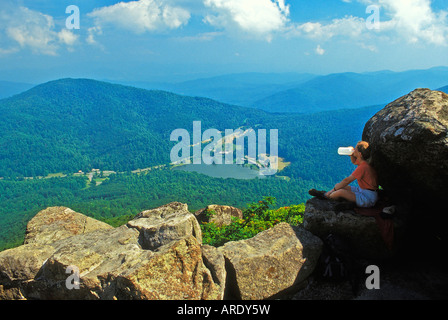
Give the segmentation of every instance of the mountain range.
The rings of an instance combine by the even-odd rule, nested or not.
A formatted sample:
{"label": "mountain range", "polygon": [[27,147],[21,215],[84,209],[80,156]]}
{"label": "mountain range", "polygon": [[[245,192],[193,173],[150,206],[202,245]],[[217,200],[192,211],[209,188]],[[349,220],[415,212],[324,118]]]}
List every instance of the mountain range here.
{"label": "mountain range", "polygon": [[[341,170],[334,170],[334,163],[347,169],[335,152],[327,156],[325,150],[334,149],[341,145],[357,142],[362,132],[362,125],[382,106],[328,112],[308,114],[275,114],[257,109],[227,104],[206,98],[183,96],[159,90],[149,90],[86,79],[61,79],[39,85],[25,92],[0,101],[0,129],[2,133],[0,140],[0,177],[32,176],[45,176],[51,173],[89,171],[93,168],[116,171],[130,171],[170,163],[170,149],[176,144],[170,141],[170,133],[176,129],[185,129],[191,132],[194,121],[201,121],[203,131],[210,128],[221,130],[245,128],[279,129],[279,155],[292,163],[282,174],[310,179],[329,180],[337,179],[341,174]],[[351,125],[346,127],[333,125],[345,121]],[[317,159],[309,154],[321,152]]]}
{"label": "mountain range", "polygon": [[412,70],[400,72],[386,71],[355,73],[350,72],[321,75],[293,73],[273,74],[250,73],[234,74],[175,83],[127,82],[122,83],[143,88],[164,90],[183,95],[206,97],[226,103],[255,108],[271,112],[310,113],[322,111],[349,108],[355,108],[373,105],[386,104],[417,88],[437,89],[448,84],[448,67],[436,67],[425,70]]}
{"label": "mountain range", "polygon": [[441,91],[447,93],[448,93],[448,86],[443,87],[436,90]]}
{"label": "mountain range", "polygon": [[244,124],[244,119],[251,119],[256,114],[261,114],[259,110],[227,105],[209,99],[186,97],[162,91],[151,91],[85,79],[61,79],[40,85],[20,94],[0,101],[0,111],[2,115],[0,126],[2,133],[0,140],[0,176],[22,175],[27,176],[39,176],[54,172],[67,171],[73,172],[90,168],[99,168],[106,170],[128,171],[169,162],[171,144],[169,135],[174,129],[181,128],[191,129],[193,121],[200,120],[209,128],[237,128]]}

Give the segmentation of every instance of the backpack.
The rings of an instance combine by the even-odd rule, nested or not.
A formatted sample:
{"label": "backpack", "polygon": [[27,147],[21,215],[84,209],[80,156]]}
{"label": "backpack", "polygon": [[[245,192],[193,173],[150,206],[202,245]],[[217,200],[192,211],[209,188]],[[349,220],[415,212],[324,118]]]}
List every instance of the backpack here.
{"label": "backpack", "polygon": [[341,236],[334,234],[329,234],[324,240],[323,249],[317,265],[317,278],[322,281],[335,282],[342,282],[347,281],[351,284],[352,293],[356,296],[360,287],[360,282],[362,275],[363,265],[352,254],[351,248],[347,241]]}
{"label": "backpack", "polygon": [[319,261],[318,274],[319,278],[329,281],[342,281],[348,279],[349,267],[343,253],[342,252],[339,247],[345,245],[337,235],[329,234],[324,240],[324,244],[322,252]]}

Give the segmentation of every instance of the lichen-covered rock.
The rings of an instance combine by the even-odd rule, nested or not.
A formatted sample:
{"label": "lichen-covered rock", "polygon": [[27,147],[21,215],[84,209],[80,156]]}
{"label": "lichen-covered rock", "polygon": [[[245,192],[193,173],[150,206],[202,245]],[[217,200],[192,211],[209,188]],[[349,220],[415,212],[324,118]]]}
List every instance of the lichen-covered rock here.
{"label": "lichen-covered rock", "polygon": [[222,253],[215,247],[208,245],[203,245],[202,250],[203,260],[205,265],[210,271],[216,285],[220,287],[220,292],[218,298],[220,300],[224,299],[226,283],[227,276],[227,272],[225,266],[225,259]]}
{"label": "lichen-covered rock", "polygon": [[408,201],[429,196],[432,203],[436,198],[445,199],[448,188],[448,95],[439,91],[432,91],[428,89],[418,89],[392,102],[370,119],[365,126],[362,139],[369,142],[372,148],[372,162],[378,173],[379,182],[384,188],[400,197],[405,197]]}
{"label": "lichen-covered rock", "polygon": [[154,250],[163,245],[175,240],[191,235],[197,238],[200,244],[202,241],[202,233],[198,222],[194,215],[188,211],[188,205],[174,202],[155,209],[144,211],[140,213],[132,220],[128,222],[127,226],[131,228],[136,228],[140,233],[140,243],[144,249]]}
{"label": "lichen-covered rock", "polygon": [[448,189],[448,95],[439,91],[432,91],[428,89],[417,89],[389,104],[370,119],[364,128],[363,139],[369,142],[372,148],[372,163],[378,174],[379,183],[397,207],[398,214],[405,218],[407,226],[405,245],[409,251],[424,250],[429,256],[439,256],[438,252],[446,246],[448,238],[448,216],[446,212],[446,196]]}
{"label": "lichen-covered rock", "polygon": [[[288,223],[281,223],[273,228],[262,232],[250,239],[227,243],[219,249],[225,257],[228,270],[228,293],[233,299],[254,300],[271,298],[289,289],[308,276],[314,269],[313,262],[317,261],[323,244],[318,238],[313,236],[306,231],[307,236],[299,239],[293,228]],[[304,255],[304,247],[309,246],[311,250],[307,250],[308,257]],[[308,243],[301,243],[302,239],[312,240]]]}
{"label": "lichen-covered rock", "polygon": [[[161,299],[166,300],[177,299],[222,299],[225,285],[225,270],[219,269],[219,265],[223,266],[223,257],[212,249],[203,251],[196,228],[200,228],[194,216],[186,210],[186,206],[181,203],[158,208],[154,211],[142,213],[132,226],[124,225],[118,228],[98,228],[89,227],[73,232],[74,228],[69,228],[69,233],[65,233],[67,225],[74,226],[73,221],[85,221],[89,219],[67,208],[55,210],[43,210],[33,222],[31,241],[38,241],[0,252],[0,299]],[[143,239],[147,239],[148,228],[142,227],[146,225],[143,220],[148,220],[148,225],[157,225],[154,230],[162,235],[153,237],[160,240],[151,250],[141,245]],[[154,224],[159,219],[165,218],[166,224]],[[88,225],[94,226],[95,222],[89,221]],[[207,258],[207,267],[202,256]],[[44,232],[45,238],[40,235],[40,231]],[[49,222],[37,224],[36,221]],[[208,266],[214,266],[211,271]]]}
{"label": "lichen-covered rock", "polygon": [[30,220],[27,225],[24,244],[28,244],[32,243],[36,244],[50,244],[56,241],[72,236],[89,232],[100,229],[113,229],[110,225],[76,212],[69,208],[65,207],[50,207],[41,211]]}
{"label": "lichen-covered rock", "polygon": [[[349,210],[340,212],[335,209],[335,201],[323,200],[313,198],[307,201],[303,219],[303,224],[304,228],[313,234],[323,239],[330,234],[336,234],[344,237],[348,242],[352,251],[349,254],[365,258],[374,259],[382,259],[392,257],[395,252],[388,247],[383,238],[375,218],[356,214],[353,210]],[[403,232],[404,224],[398,219],[394,219],[394,231],[398,239]]]}
{"label": "lichen-covered rock", "polygon": [[224,225],[230,225],[234,217],[239,219],[243,218],[242,210],[231,206],[219,205],[210,205],[205,208],[198,210],[195,215],[199,222],[211,222],[215,224],[220,227]]}
{"label": "lichen-covered rock", "polygon": [[57,250],[52,245],[38,244],[27,244],[0,252],[0,284],[2,285],[11,286],[22,281],[26,281],[34,278],[37,274],[46,260]]}

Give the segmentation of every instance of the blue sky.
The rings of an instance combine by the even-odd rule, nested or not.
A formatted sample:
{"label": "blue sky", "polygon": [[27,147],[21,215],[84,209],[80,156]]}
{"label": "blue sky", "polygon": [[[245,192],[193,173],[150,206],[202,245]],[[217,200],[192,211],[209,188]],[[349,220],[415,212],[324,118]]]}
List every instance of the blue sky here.
{"label": "blue sky", "polygon": [[[362,72],[366,71],[424,69],[436,66],[448,66],[448,0],[268,0],[139,0],[131,1],[97,0],[0,0],[0,80],[38,83],[65,77],[86,78],[121,81],[177,81],[229,73],[256,72],[290,72],[324,74],[339,72]],[[70,15],[65,9],[72,4],[79,8],[80,29],[67,29],[66,22]],[[380,11],[366,11],[374,8]]]}

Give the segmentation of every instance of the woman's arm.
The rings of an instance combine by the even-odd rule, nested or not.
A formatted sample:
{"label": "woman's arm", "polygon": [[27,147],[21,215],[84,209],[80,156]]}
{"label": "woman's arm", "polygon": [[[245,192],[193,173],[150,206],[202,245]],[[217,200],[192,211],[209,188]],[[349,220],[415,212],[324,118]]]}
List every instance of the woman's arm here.
{"label": "woman's arm", "polygon": [[344,188],[357,179],[351,175],[348,177],[347,177],[340,182],[335,185],[332,191],[336,191]]}

